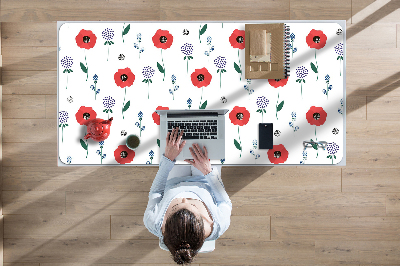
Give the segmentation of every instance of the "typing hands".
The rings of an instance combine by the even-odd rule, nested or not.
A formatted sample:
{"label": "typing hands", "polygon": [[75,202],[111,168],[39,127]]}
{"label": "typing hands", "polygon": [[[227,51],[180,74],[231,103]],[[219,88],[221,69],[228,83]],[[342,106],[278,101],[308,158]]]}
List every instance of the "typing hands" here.
{"label": "typing hands", "polygon": [[203,154],[203,152],[198,144],[194,143],[189,149],[194,159],[185,159],[184,161],[189,163],[199,170],[200,171],[205,175],[209,174],[212,171],[211,166],[210,160],[208,158],[208,154],[207,150],[205,146],[203,146],[205,152]]}
{"label": "typing hands", "polygon": [[183,133],[182,129],[178,137],[178,132],[179,128],[172,128],[172,132],[168,132],[166,139],[165,157],[166,157],[172,161],[174,161],[177,156],[179,155],[186,143],[186,139],[181,143],[180,144],[182,137]]}

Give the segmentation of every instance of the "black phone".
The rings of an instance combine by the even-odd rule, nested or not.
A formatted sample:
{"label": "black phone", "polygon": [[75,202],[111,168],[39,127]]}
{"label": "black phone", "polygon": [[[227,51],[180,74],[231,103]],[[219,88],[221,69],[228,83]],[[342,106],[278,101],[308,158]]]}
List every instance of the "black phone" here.
{"label": "black phone", "polygon": [[273,147],[273,123],[259,123],[259,145],[259,149],[272,149]]}

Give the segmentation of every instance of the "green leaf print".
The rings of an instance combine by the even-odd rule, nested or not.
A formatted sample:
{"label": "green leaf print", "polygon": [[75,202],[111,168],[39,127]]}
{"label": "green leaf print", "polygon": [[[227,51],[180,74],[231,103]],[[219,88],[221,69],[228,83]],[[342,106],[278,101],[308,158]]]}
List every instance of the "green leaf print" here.
{"label": "green leaf print", "polygon": [[87,73],[88,70],[87,69],[83,63],[81,62],[80,61],[80,66],[83,72],[86,73]]}
{"label": "green leaf print", "polygon": [[234,139],[234,143],[235,147],[239,150],[243,150],[242,149],[239,143],[236,139]]}
{"label": "green leaf print", "polygon": [[207,105],[207,99],[201,106],[199,109],[205,109]]}
{"label": "green leaf print", "polygon": [[130,24],[128,24],[128,26],[124,29],[123,34],[124,35],[125,35],[129,32],[130,28]]}
{"label": "green leaf print", "polygon": [[284,101],[283,101],[277,106],[277,110],[278,112],[283,108],[284,104]]}
{"label": "green leaf print", "polygon": [[310,64],[312,69],[315,73],[318,73],[317,67],[311,62]]}
{"label": "green leaf print", "polygon": [[82,147],[86,150],[87,150],[87,146],[85,142],[81,139],[80,138],[80,143]]}
{"label": "green leaf print", "polygon": [[200,33],[198,34],[202,35],[206,32],[207,28],[207,24],[205,24],[200,31]]}
{"label": "green leaf print", "polygon": [[125,105],[123,109],[123,112],[127,111],[129,109],[130,105],[130,101],[128,101]]}
{"label": "green leaf print", "polygon": [[160,146],[160,139],[157,139],[157,144],[159,148]]}
{"label": "green leaf print", "polygon": [[237,64],[238,63],[234,62],[234,66],[235,70],[239,73],[243,73],[242,72],[240,68]]}
{"label": "green leaf print", "polygon": [[157,61],[157,64],[158,70],[162,73],[166,72],[165,71],[165,70]]}

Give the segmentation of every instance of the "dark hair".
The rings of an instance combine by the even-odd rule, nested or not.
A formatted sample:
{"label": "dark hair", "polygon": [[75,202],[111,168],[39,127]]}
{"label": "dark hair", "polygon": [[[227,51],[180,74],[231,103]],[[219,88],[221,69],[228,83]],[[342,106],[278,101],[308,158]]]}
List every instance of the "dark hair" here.
{"label": "dark hair", "polygon": [[178,264],[191,263],[204,243],[205,239],[205,233],[203,219],[195,216],[193,212],[183,208],[174,213],[169,217],[167,219],[165,225],[165,230],[163,234],[164,238],[164,243],[171,252],[173,260]]}

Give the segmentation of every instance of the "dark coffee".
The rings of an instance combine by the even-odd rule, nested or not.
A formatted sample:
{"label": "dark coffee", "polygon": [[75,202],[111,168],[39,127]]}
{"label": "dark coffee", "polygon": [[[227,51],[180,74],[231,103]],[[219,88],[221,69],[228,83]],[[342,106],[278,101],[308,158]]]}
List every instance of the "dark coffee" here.
{"label": "dark coffee", "polygon": [[127,146],[132,149],[134,149],[138,147],[140,143],[139,137],[138,137],[135,135],[130,135],[127,140]]}

